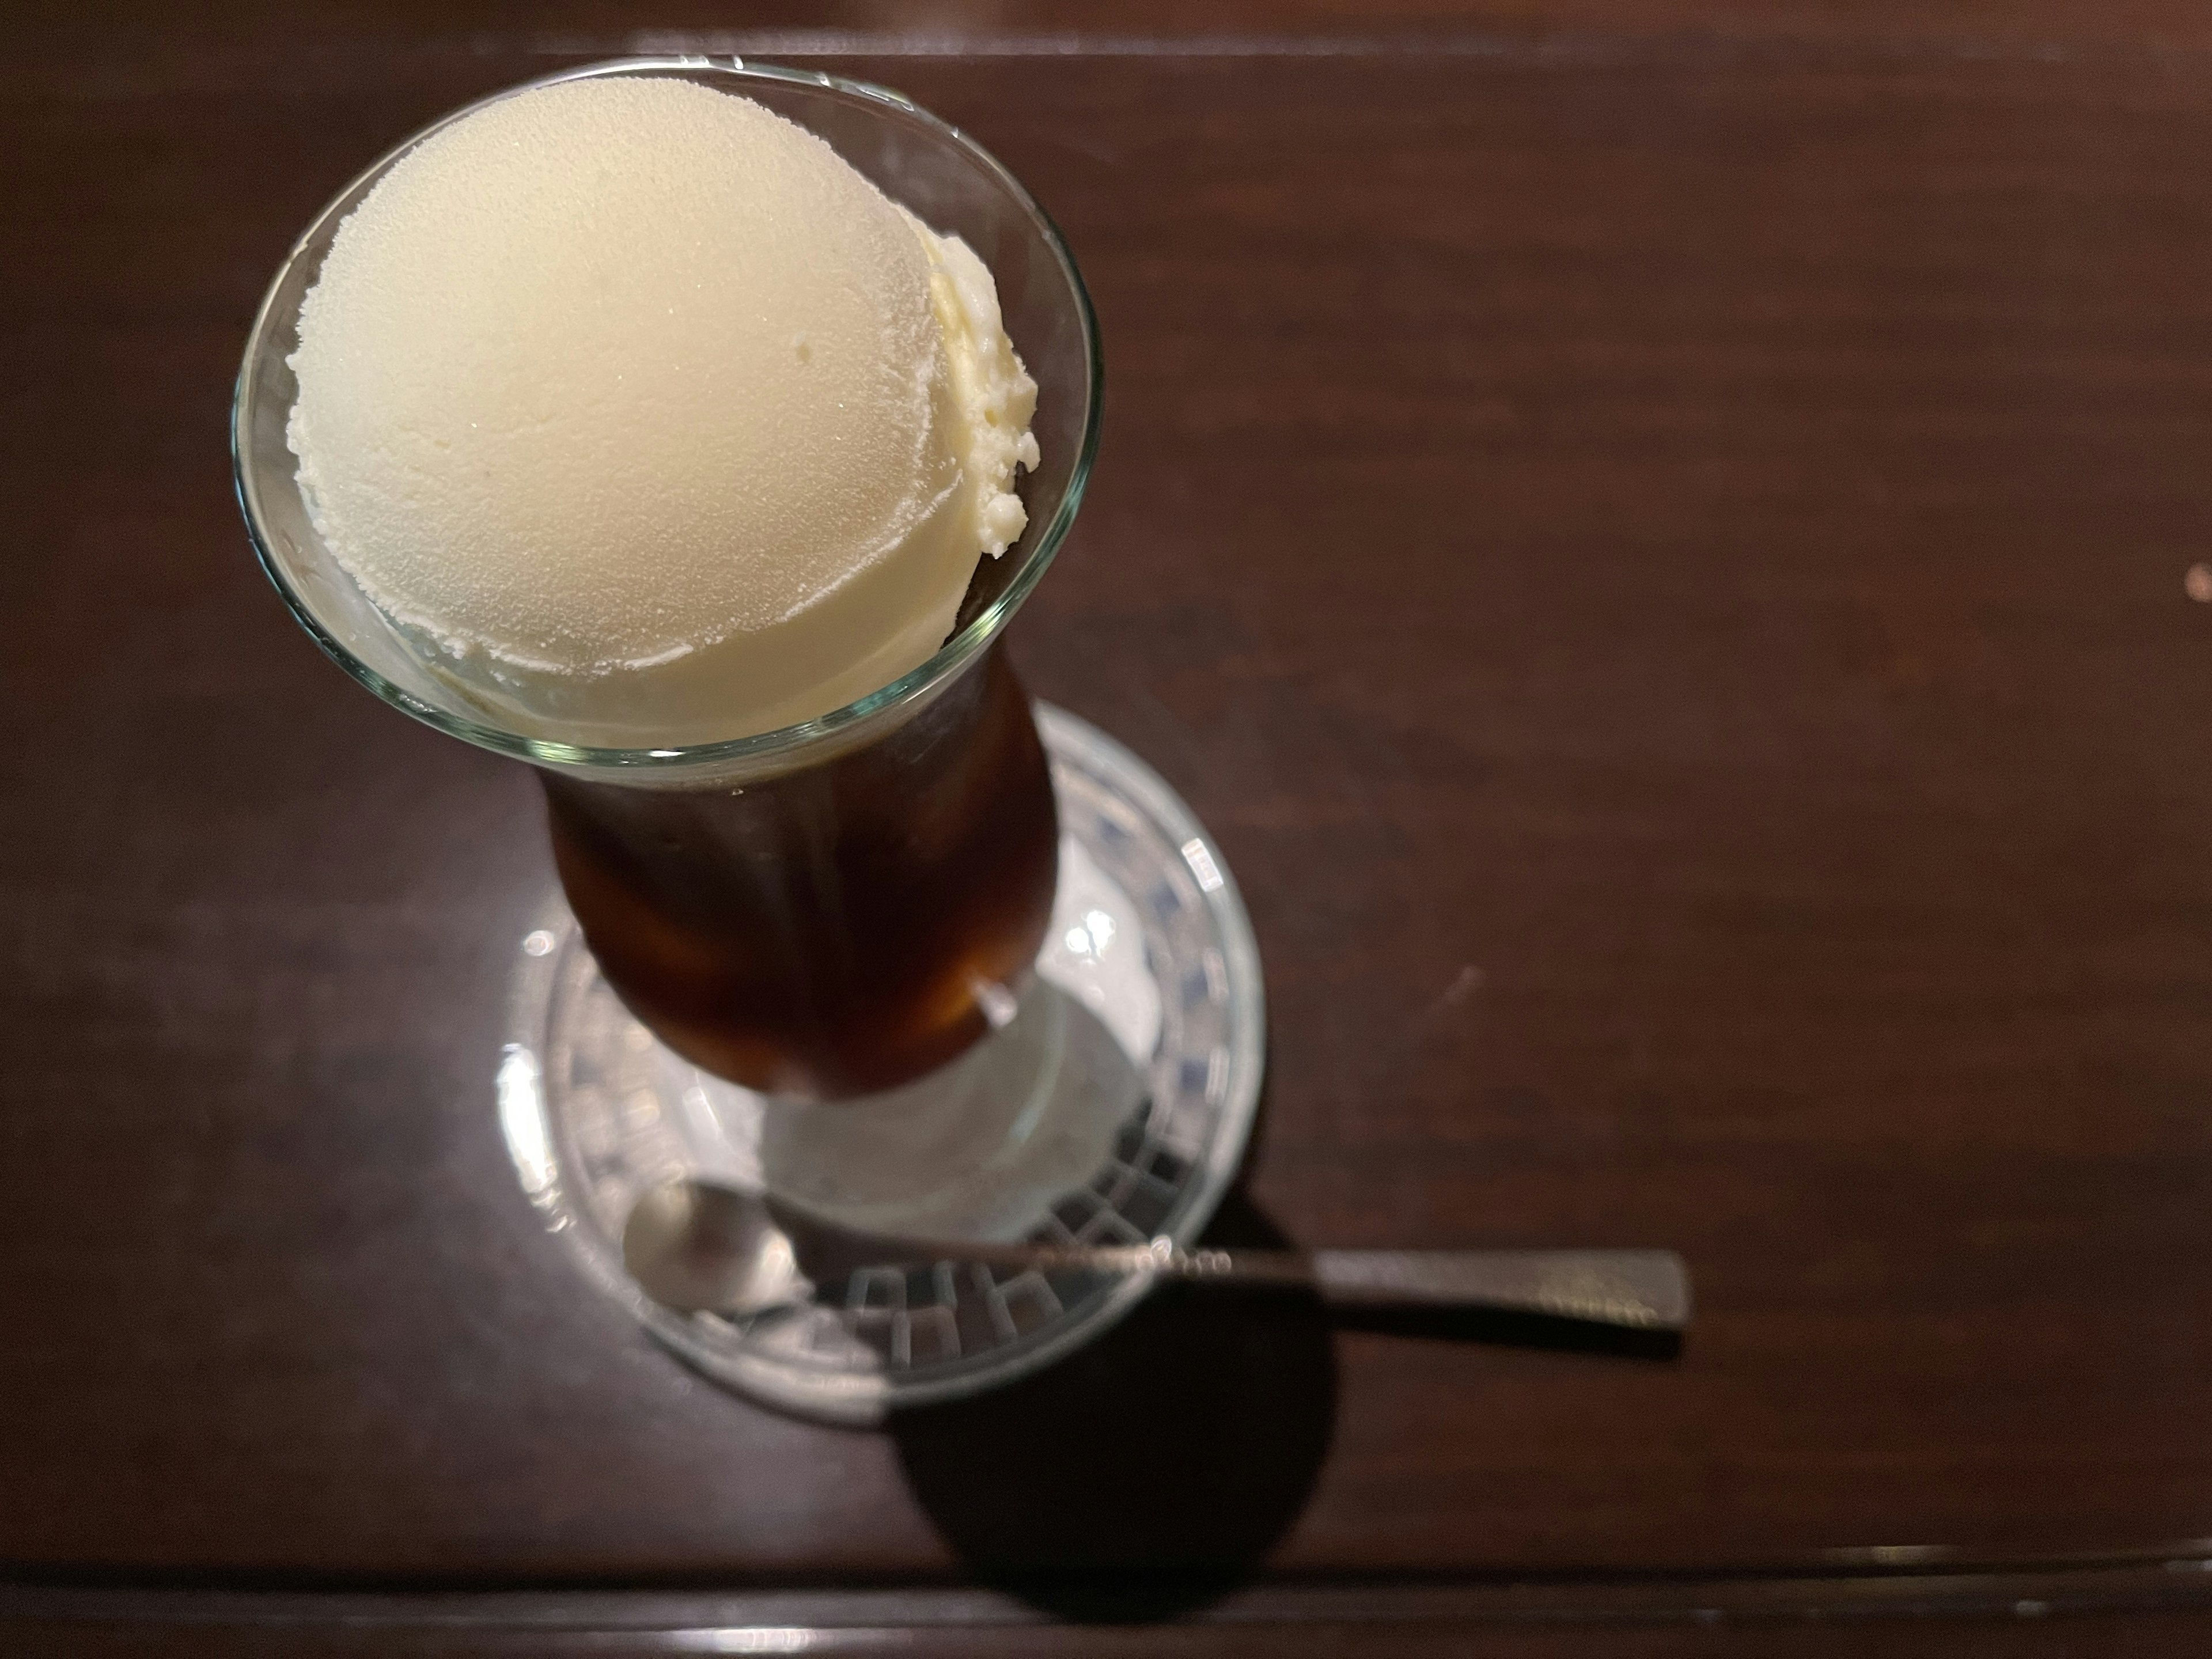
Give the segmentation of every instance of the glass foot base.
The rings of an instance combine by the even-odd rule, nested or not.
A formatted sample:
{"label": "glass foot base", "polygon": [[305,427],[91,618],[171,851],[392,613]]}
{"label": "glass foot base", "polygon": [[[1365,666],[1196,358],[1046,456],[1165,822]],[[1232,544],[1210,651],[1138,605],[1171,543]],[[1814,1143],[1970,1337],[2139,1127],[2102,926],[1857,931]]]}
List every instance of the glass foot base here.
{"label": "glass foot base", "polygon": [[1145,1280],[1064,1273],[1017,1274],[945,1262],[872,1267],[816,1288],[809,1302],[742,1319],[675,1314],[650,1302],[623,1270],[618,1240],[631,1203],[657,1183],[686,1173],[779,1194],[863,1231],[1087,1243],[1195,1239],[1232,1177],[1250,1129],[1261,1078],[1265,1016],[1258,959],[1244,909],[1218,853],[1182,803],[1145,763],[1084,721],[1043,704],[1036,714],[1051,765],[1063,835],[1054,912],[1032,984],[999,1029],[952,1065],[896,1091],[827,1108],[781,1101],[708,1075],[665,1048],[623,1006],[600,975],[556,887],[521,945],[498,1085],[500,1120],[526,1191],[593,1282],[708,1377],[774,1407],[818,1419],[871,1423],[895,1407],[968,1395],[1024,1375],[1103,1332],[1143,1295]]}

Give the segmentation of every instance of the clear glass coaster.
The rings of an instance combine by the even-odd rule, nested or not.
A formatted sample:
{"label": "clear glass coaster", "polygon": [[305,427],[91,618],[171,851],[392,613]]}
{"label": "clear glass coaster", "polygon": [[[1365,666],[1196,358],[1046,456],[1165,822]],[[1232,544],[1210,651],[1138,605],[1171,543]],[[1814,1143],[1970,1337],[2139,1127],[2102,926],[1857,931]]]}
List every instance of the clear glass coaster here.
{"label": "clear glass coaster", "polygon": [[1042,703],[1036,716],[1051,764],[1062,833],[1055,908],[1032,986],[969,1054],[915,1085],[830,1107],[787,1103],[705,1074],[662,1046],[603,980],[556,887],[520,945],[497,1091],[501,1126],[526,1192],[596,1285],[629,1310],[655,1338],[714,1382],[787,1412],[835,1422],[872,1423],[893,1407],[969,1395],[1030,1372],[1104,1331],[1146,1292],[1147,1280],[1062,1272],[1013,1273],[951,1262],[884,1265],[817,1285],[807,1302],[744,1318],[673,1313],[648,1300],[622,1267],[618,1240],[632,1202],[652,1186],[684,1173],[776,1193],[866,1231],[1087,1243],[1191,1243],[1213,1212],[1241,1158],[1256,1107],[1264,1057],[1264,1003],[1258,957],[1243,906],[1219,854],[1183,803],[1145,763],[1084,721]]}

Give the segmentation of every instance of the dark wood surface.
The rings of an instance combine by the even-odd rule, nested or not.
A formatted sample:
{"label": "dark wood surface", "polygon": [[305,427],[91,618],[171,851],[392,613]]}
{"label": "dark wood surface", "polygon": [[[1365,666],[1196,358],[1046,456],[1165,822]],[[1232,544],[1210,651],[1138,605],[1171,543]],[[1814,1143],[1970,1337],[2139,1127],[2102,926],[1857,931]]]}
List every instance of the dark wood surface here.
{"label": "dark wood surface", "polygon": [[[226,403],[246,319],[289,238],[365,159],[455,102],[634,38],[611,6],[409,27],[414,7],[238,15],[207,33],[40,15],[0,39],[0,142],[17,207],[0,282],[0,471],[11,529],[0,568],[0,1634],[32,1651],[522,1650],[626,1628],[592,1651],[665,1651],[716,1626],[849,1626],[821,1645],[1027,1651],[1025,1619],[1179,1614],[1196,1624],[1063,1632],[1066,1652],[1280,1651],[1304,1620],[1318,1651],[1700,1651],[2199,1652],[2212,1637],[2203,1559],[2212,1552],[2212,610],[2187,589],[2212,533],[2212,68],[2194,12],[2047,5],[2014,16],[1670,9],[1638,33],[1604,7],[1337,15],[1232,8],[1228,36],[1177,42],[1140,6],[1063,51],[1038,13],[926,12],[927,41],[863,9],[830,66],[896,84],[982,138],[1060,220],[1095,291],[1109,364],[1105,441],[1082,526],[1013,634],[1032,689],[1111,729],[1154,762],[1215,830],[1249,901],[1274,1030],[1263,1131],[1220,1235],[1357,1244],[1668,1243],[1693,1263],[1701,1310],[1679,1354],[1564,1349],[1539,1330],[1330,1327],[1307,1307],[1162,1299],[1105,1342],[1019,1389],[861,1435],[801,1425],[732,1401],[679,1370],[579,1283],[514,1187],[489,1109],[504,957],[550,874],[532,779],[381,708],[319,657],[253,567],[228,487]],[[1790,1622],[1857,1611],[1947,1612],[1957,1625]]]}

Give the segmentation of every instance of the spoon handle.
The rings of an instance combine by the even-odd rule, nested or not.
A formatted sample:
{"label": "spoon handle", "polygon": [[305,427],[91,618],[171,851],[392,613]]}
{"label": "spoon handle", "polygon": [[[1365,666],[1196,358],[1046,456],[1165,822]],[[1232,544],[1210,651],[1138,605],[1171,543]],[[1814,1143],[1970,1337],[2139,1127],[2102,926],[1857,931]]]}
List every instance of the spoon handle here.
{"label": "spoon handle", "polygon": [[1532,1312],[1639,1329],[1681,1330],[1690,1320],[1692,1298],[1687,1269],[1680,1255],[1666,1250],[1323,1251],[1311,1257],[1316,1286],[1324,1301],[1334,1305],[1462,1305]]}
{"label": "spoon handle", "polygon": [[1002,1267],[1121,1273],[1152,1272],[1176,1279],[1230,1285],[1271,1285],[1312,1290],[1326,1305],[1346,1307],[1457,1307],[1534,1313],[1635,1329],[1680,1330],[1687,1324],[1692,1302],[1687,1271],[1680,1255],[1666,1250],[1234,1250],[1170,1248],[1162,1243],[1149,1246],[1091,1249],[965,1243],[942,1247],[946,1256]]}

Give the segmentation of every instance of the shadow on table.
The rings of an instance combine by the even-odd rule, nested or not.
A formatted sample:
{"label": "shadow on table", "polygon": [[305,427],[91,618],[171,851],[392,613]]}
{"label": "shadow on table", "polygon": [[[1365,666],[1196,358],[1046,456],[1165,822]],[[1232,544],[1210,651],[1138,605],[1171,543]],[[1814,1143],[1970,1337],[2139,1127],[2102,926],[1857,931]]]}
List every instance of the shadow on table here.
{"label": "shadow on table", "polygon": [[[1102,1340],[1032,1378],[974,1399],[897,1414],[890,1425],[908,1480],[919,1502],[976,1578],[1060,1617],[1094,1621],[1136,1621],[1165,1617],[1210,1602],[1245,1578],[1303,1510],[1331,1443],[1338,1390],[1328,1316],[1310,1294],[1232,1296],[1168,1285]],[[1204,1235],[1207,1243],[1279,1247],[1285,1237],[1240,1192],[1231,1194]]]}

